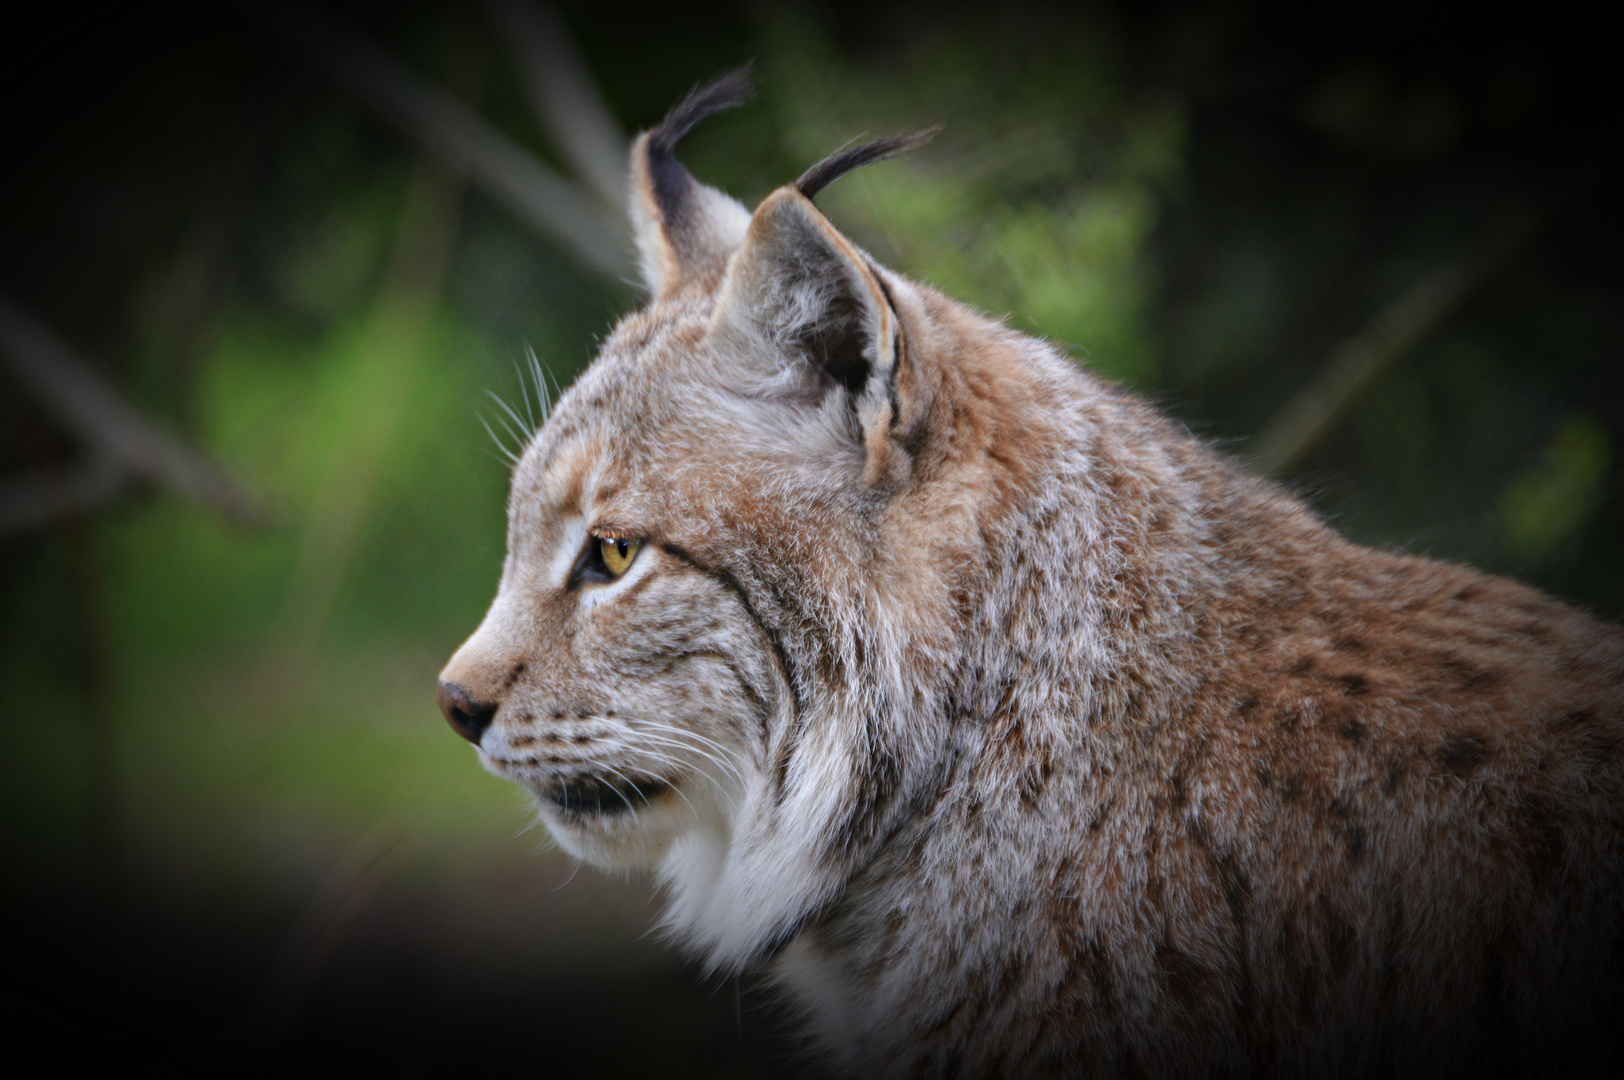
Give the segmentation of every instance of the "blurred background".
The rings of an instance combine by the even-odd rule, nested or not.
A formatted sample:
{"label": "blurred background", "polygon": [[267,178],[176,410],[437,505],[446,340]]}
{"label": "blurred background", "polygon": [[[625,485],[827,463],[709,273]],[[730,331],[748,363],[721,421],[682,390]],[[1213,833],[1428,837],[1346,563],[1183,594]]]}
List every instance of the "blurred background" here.
{"label": "blurred background", "polygon": [[433,705],[435,672],[482,616],[500,569],[508,449],[546,391],[570,383],[614,320],[639,302],[620,205],[624,144],[698,81],[753,59],[758,101],[701,126],[681,149],[693,172],[752,203],[849,139],[939,122],[945,131],[920,153],[855,174],[819,198],[830,217],[882,261],[1071,351],[1079,363],[1150,396],[1197,432],[1294,485],[1353,538],[1513,573],[1613,619],[1624,613],[1624,418],[1616,62],[1596,30],[1556,10],[1491,19],[1384,3],[1007,6],[744,4],[703,9],[503,0],[486,4],[64,4],[9,19],[0,74],[5,166],[0,172],[0,776],[7,1043],[75,1059],[163,1068],[454,1071],[515,1063],[544,1075],[776,1076],[802,1073],[782,1016],[751,981],[705,978],[650,931],[659,910],[650,883],[576,868],[547,841],[518,791],[484,774]]}

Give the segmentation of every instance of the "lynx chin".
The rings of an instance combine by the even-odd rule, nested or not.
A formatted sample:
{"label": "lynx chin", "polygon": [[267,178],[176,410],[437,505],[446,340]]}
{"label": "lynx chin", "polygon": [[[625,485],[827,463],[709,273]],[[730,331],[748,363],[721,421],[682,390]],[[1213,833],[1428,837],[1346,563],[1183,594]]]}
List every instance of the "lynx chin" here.
{"label": "lynx chin", "polygon": [[559,845],[598,867],[652,867],[666,887],[668,931],[715,971],[758,971],[782,988],[831,1070],[861,1077],[1618,1074],[1624,935],[1624,632],[1524,586],[1462,567],[1348,543],[1290,494],[1242,468],[1062,354],[877,264],[826,220],[811,198],[841,173],[917,141],[908,136],[843,151],[749,209],[689,175],[672,150],[693,123],[747,95],[738,73],[701,88],[632,146],[632,213],[649,304],[623,319],[523,452],[512,476],[507,555],[490,613],[441,674],[441,707],[487,769],[529,788]]}

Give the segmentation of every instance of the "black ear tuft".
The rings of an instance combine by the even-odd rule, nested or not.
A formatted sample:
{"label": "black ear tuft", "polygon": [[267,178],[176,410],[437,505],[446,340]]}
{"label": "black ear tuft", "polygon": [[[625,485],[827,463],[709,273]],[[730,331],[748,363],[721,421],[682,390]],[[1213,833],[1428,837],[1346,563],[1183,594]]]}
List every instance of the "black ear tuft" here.
{"label": "black ear tuft", "polygon": [[877,140],[836,152],[808,169],[796,182],[796,187],[802,195],[810,199],[840,177],[862,166],[905,152],[925,143],[941,130],[938,126],[911,132],[901,133],[885,139]]}
{"label": "black ear tuft", "polygon": [[700,121],[710,115],[744,105],[754,94],[753,64],[746,64],[696,88],[677,104],[671,108],[659,125],[649,132],[650,147],[666,152],[672,151],[678,141]]}
{"label": "black ear tuft", "polygon": [[649,131],[646,142],[649,173],[656,202],[668,227],[680,224],[692,180],[690,174],[674,157],[674,149],[678,141],[701,120],[708,116],[746,103],[754,93],[752,65],[747,64],[698,87],[670,110],[658,126]]}

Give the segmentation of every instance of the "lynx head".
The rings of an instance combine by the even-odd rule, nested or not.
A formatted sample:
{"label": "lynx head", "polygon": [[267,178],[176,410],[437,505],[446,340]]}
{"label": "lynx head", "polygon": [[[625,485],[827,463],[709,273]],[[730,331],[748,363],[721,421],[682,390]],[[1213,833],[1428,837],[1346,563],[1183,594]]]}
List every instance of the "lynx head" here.
{"label": "lynx head", "polygon": [[[1016,396],[1032,381],[1000,382],[998,369],[1047,350],[879,267],[831,225],[810,197],[843,172],[919,141],[906,136],[842,152],[770,195],[753,211],[693,177],[672,155],[675,141],[700,118],[746,97],[746,77],[733,74],[699,90],[632,146],[632,215],[650,303],[622,321],[522,454],[511,480],[507,558],[490,612],[442,673],[440,700],[453,728],[476,745],[483,766],[529,788],[560,845],[599,866],[656,865],[672,887],[669,920],[719,966],[742,964],[782,941],[827,898],[909,802],[940,779],[946,733],[935,719],[1000,510],[1021,478],[1021,461],[995,462],[1001,424],[1035,424]],[[1021,438],[1043,438],[1041,421]]]}

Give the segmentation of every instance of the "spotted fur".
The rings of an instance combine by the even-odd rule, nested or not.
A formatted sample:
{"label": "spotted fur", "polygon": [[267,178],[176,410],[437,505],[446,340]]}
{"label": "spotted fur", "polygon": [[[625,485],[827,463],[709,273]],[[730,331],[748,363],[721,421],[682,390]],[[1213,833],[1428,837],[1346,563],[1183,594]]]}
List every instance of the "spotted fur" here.
{"label": "spotted fur", "polygon": [[[442,675],[486,767],[530,787],[561,846],[600,866],[653,865],[668,888],[667,928],[716,971],[765,971],[800,1009],[815,1043],[839,1071],[866,1076],[1518,1075],[1609,1070],[1624,1023],[1618,989],[1624,956],[1624,633],[1528,588],[1462,567],[1351,545],[1305,507],[1055,351],[872,262],[791,184],[750,210],[690,177],[669,151],[698,111],[691,101],[633,148],[633,210],[651,302],[621,322],[518,461],[512,480],[507,557],[492,610]],[[569,584],[597,535],[643,540],[630,571],[612,583]],[[701,107],[737,101],[735,86],[700,90]]]}

